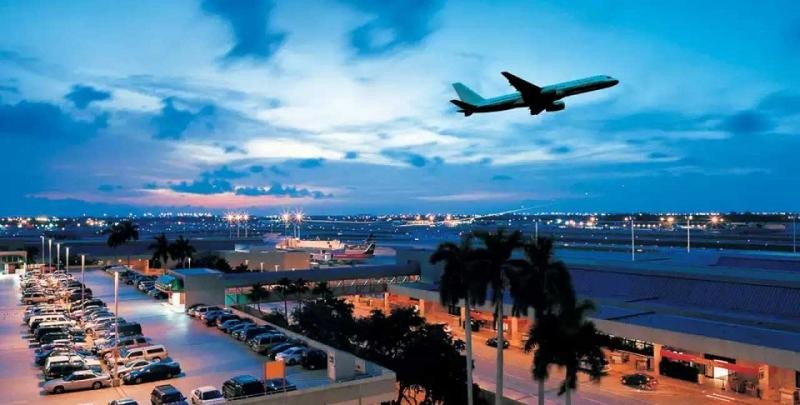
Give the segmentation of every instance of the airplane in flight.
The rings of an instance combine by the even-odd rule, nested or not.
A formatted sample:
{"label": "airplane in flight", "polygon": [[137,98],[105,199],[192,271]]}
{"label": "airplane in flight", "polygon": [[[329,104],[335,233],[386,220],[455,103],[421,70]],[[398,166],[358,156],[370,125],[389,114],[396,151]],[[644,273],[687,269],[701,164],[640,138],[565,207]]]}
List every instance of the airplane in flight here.
{"label": "airplane in flight", "polygon": [[457,111],[469,116],[475,113],[493,112],[525,107],[530,108],[530,115],[537,115],[543,111],[553,112],[565,109],[565,103],[560,99],[570,96],[611,87],[619,83],[617,79],[604,75],[589,77],[582,79],[541,87],[524,80],[508,72],[500,72],[518,92],[486,99],[482,97],[462,83],[452,83],[459,98],[450,101],[461,109]]}

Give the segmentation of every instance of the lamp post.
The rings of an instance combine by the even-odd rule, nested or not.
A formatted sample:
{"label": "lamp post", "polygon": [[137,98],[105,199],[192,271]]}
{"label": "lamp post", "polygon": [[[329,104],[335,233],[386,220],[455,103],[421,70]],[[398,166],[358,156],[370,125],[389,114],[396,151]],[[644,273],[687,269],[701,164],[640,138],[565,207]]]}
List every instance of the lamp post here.
{"label": "lamp post", "polygon": [[119,386],[119,376],[118,372],[119,354],[119,330],[118,317],[119,313],[118,306],[119,273],[118,271],[114,271],[114,293],[115,309],[114,313],[115,333],[115,338],[114,359],[115,361],[113,378],[116,382],[116,386]]}
{"label": "lamp post", "polygon": [[538,240],[538,222],[539,224],[538,217],[535,221],[535,239]]}
{"label": "lamp post", "polygon": [[691,248],[690,241],[691,241],[690,236],[690,222],[692,218],[692,214],[687,217],[687,252],[688,254],[691,250]]}
{"label": "lamp post", "polygon": [[188,267],[191,268],[191,257],[189,257],[188,260]]}
{"label": "lamp post", "polygon": [[796,222],[797,216],[796,214],[792,216],[793,220],[793,254],[797,254],[797,242],[796,244],[797,238],[796,239],[797,231],[796,233],[797,228],[797,224]]}
{"label": "lamp post", "polygon": [[56,245],[57,249],[56,267],[56,271],[60,269],[60,249],[61,243],[57,243]]}
{"label": "lamp post", "polygon": [[85,309],[85,255],[81,253],[81,300],[83,307],[84,311]]}
{"label": "lamp post", "polygon": [[45,238],[42,234],[41,237],[40,235],[42,247],[40,252],[41,264],[44,265],[45,250],[44,243]]}
{"label": "lamp post", "polygon": [[634,222],[634,217],[630,216],[632,217],[629,217],[631,230],[631,260],[635,262],[635,243]]}
{"label": "lamp post", "polygon": [[48,266],[52,271],[52,239],[48,239]]}
{"label": "lamp post", "polygon": [[69,253],[70,249],[69,247],[65,247],[66,252],[65,253],[65,257],[66,265],[65,263],[66,268],[66,272],[69,273]]}
{"label": "lamp post", "polygon": [[260,271],[263,272],[264,270],[264,263],[262,262],[260,262]]}

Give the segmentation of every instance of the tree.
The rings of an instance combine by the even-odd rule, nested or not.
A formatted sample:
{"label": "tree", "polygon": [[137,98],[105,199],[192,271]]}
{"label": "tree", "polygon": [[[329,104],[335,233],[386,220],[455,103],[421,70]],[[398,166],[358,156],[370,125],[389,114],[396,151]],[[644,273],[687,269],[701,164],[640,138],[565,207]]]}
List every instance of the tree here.
{"label": "tree", "polygon": [[559,395],[565,394],[565,402],[569,405],[571,401],[571,391],[576,389],[579,364],[584,362],[589,364],[589,374],[592,380],[599,380],[603,375],[602,369],[605,361],[605,356],[603,350],[604,340],[592,322],[586,319],[587,312],[594,310],[594,305],[589,301],[582,301],[568,307],[563,307],[560,311],[543,315],[531,328],[528,339],[525,344],[526,351],[534,350],[533,374],[546,377],[548,364],[555,364],[565,368],[565,377],[560,386]]}
{"label": "tree", "polygon": [[290,287],[290,291],[294,294],[296,302],[300,303],[300,306],[302,306],[301,296],[308,293],[310,290],[309,285],[308,287],[309,281],[299,278],[294,281]]}
{"label": "tree", "polygon": [[169,257],[170,253],[170,245],[168,239],[163,232],[161,235],[154,237],[154,242],[149,245],[148,248],[153,251],[152,256],[152,261],[161,263],[161,268],[166,272]]}
{"label": "tree", "polygon": [[190,240],[183,237],[184,236],[179,236],[169,247],[170,256],[172,259],[180,262],[182,267],[185,267],[186,263],[186,260],[192,258],[192,256],[197,250],[191,245]]}
{"label": "tree", "polygon": [[201,267],[213,269],[218,270],[225,273],[229,273],[233,271],[229,263],[224,258],[217,254],[213,252],[203,252],[192,262],[194,262],[193,266],[197,267]]}
{"label": "tree", "polygon": [[451,306],[460,305],[460,300],[464,301],[465,321],[466,359],[467,366],[464,368],[466,372],[467,404],[470,405],[474,404],[472,385],[472,361],[473,357],[472,340],[472,329],[471,308],[476,305],[482,305],[486,302],[487,288],[487,282],[485,278],[485,272],[480,271],[473,246],[473,235],[467,234],[458,245],[450,242],[442,243],[430,257],[430,261],[433,265],[444,261],[444,265],[439,288],[441,304]]}
{"label": "tree", "polygon": [[[123,245],[130,241],[139,239],[138,225],[129,220],[127,220],[116,223],[106,230],[109,235],[107,241],[107,245],[110,247],[115,248]],[[127,264],[130,268],[130,252],[127,255]]]}
{"label": "tree", "polygon": [[323,281],[324,282],[317,282],[314,286],[311,291],[312,295],[318,298],[326,298],[333,297],[333,291],[329,288],[328,283]]}
{"label": "tree", "polygon": [[504,348],[503,317],[504,296],[506,288],[509,283],[508,273],[512,270],[511,256],[514,250],[520,247],[522,236],[518,230],[507,234],[503,229],[498,229],[495,233],[483,232],[475,232],[476,237],[483,243],[484,247],[479,249],[477,255],[488,280],[488,285],[491,289],[491,301],[495,308],[495,317],[497,336],[497,345],[496,356],[497,362],[495,403],[499,405],[503,402],[503,352]]}
{"label": "tree", "polygon": [[243,262],[239,264],[233,269],[233,272],[237,273],[241,273],[249,271],[249,266]]}
{"label": "tree", "polygon": [[296,322],[293,328],[298,332],[312,339],[346,351],[352,351],[352,338],[355,332],[355,320],[353,314],[353,305],[342,299],[330,297],[309,302],[301,308],[296,309],[293,316]]}
{"label": "tree", "polygon": [[247,295],[248,301],[257,303],[257,308],[259,312],[261,312],[260,305],[261,301],[270,297],[270,291],[263,289],[260,285],[254,284],[251,288],[250,292]]}
{"label": "tree", "polygon": [[[540,323],[543,317],[554,313],[561,308],[575,306],[575,295],[569,272],[563,262],[554,259],[554,241],[550,238],[539,238],[526,242],[523,247],[525,258],[520,260],[512,260],[512,270],[508,273],[510,281],[509,291],[513,302],[512,313],[516,316],[526,316],[529,309],[533,309],[535,323]],[[538,401],[539,405],[544,405],[544,384],[547,377],[547,367],[535,368],[533,376],[538,383]]]}
{"label": "tree", "polygon": [[286,277],[282,277],[284,278],[279,279],[274,287],[274,289],[278,291],[284,304],[284,315],[287,321],[289,320],[288,311],[288,307],[287,296],[292,293],[293,285],[293,281]]}
{"label": "tree", "polygon": [[26,252],[26,264],[32,264],[36,263],[36,257],[39,253],[40,249],[37,245],[26,245],[24,249]]}

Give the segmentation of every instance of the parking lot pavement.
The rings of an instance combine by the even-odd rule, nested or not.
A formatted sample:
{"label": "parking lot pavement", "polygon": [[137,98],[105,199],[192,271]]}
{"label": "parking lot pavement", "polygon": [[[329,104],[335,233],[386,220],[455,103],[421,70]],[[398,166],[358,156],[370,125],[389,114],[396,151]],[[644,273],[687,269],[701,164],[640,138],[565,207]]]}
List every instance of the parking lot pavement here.
{"label": "parking lot pavement", "polygon": [[[24,307],[19,304],[18,278],[14,276],[3,276],[0,282],[0,377],[4,387],[14,387],[3,394],[5,404],[105,404],[114,398],[131,397],[143,403],[149,403],[149,393],[155,385],[169,383],[175,386],[186,396],[195,388],[205,385],[221,386],[224,381],[235,375],[248,374],[258,377],[262,375],[263,364],[266,358],[251,351],[244,345],[214,327],[208,327],[179,311],[174,311],[161,301],[156,300],[121,282],[119,294],[119,315],[129,321],[140,322],[144,335],[167,348],[170,357],[180,363],[183,373],[180,377],[158,382],[57,395],[43,395],[40,388],[42,381],[40,369],[33,364],[33,350],[21,336],[24,329],[21,323]],[[86,272],[86,285],[92,289],[95,297],[104,300],[112,311],[114,302],[113,277],[101,271]],[[287,378],[301,388],[327,384],[326,370],[306,371],[297,366],[287,367]]]}

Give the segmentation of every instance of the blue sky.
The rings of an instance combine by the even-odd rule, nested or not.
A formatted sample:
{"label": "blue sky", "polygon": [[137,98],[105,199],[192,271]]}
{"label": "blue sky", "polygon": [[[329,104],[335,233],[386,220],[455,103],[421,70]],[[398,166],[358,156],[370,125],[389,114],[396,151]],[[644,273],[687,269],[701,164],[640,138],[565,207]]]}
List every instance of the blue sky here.
{"label": "blue sky", "polygon": [[[313,213],[481,212],[528,207],[544,211],[662,211],[797,210],[800,137],[800,5],[794,1],[668,2],[393,1],[240,1],[207,0],[163,2],[37,1],[0,1],[0,150],[4,150],[0,214],[41,214],[118,213],[194,208],[216,211],[244,209],[254,213],[274,213],[297,206]],[[621,84],[608,90],[566,99],[566,111],[532,117],[523,109],[463,118],[448,101],[455,96],[449,83],[460,80],[486,97],[510,92],[503,69],[542,85],[598,74],[615,76]]]}

